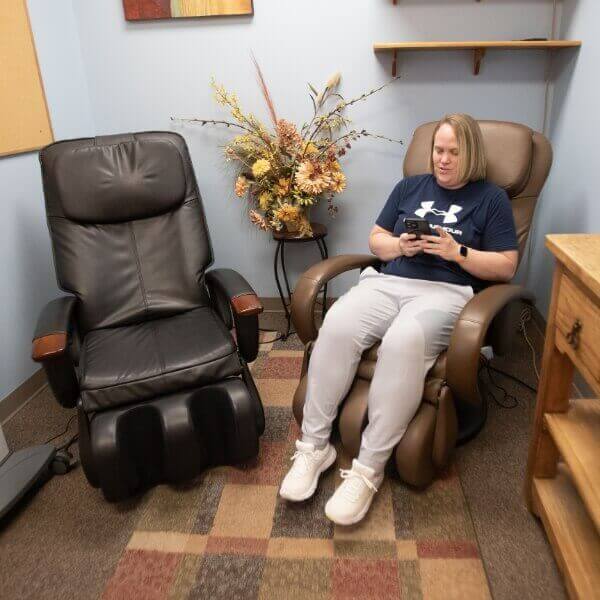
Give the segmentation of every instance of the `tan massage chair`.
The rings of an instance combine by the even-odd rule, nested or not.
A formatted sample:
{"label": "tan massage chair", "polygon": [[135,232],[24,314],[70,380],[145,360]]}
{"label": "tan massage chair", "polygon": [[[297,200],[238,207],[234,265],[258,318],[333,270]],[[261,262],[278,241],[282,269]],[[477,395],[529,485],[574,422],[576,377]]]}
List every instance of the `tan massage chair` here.
{"label": "tan massage chair", "polygon": [[[465,306],[454,328],[448,349],[442,353],[426,376],[422,403],[392,457],[400,477],[407,483],[419,487],[427,486],[438,471],[447,465],[457,442],[462,443],[474,437],[484,424],[487,412],[486,400],[479,390],[478,374],[482,361],[481,348],[490,345],[496,354],[503,355],[509,348],[511,339],[516,332],[522,301],[533,304],[534,296],[520,285],[493,284],[476,294]],[[505,189],[511,200],[519,244],[519,258],[523,256],[536,202],[548,174],[552,160],[551,146],[544,136],[520,124],[495,121],[480,121],[488,164],[487,179]],[[296,420],[301,425],[306,389],[306,376],[312,348],[318,334],[315,318],[315,305],[318,292],[330,279],[346,271],[374,266],[377,270],[382,263],[372,255],[350,254],[326,259],[306,270],[297,283],[292,297],[291,314],[293,323],[305,349],[300,382],[294,396],[293,409]],[[354,381],[338,415],[338,426],[343,447],[352,458],[359,453],[361,434],[367,423],[367,397],[377,358],[379,342],[363,353]],[[428,173],[432,133],[436,123],[423,124],[415,131],[404,161],[404,176]],[[335,356],[331,366],[335,369]]]}

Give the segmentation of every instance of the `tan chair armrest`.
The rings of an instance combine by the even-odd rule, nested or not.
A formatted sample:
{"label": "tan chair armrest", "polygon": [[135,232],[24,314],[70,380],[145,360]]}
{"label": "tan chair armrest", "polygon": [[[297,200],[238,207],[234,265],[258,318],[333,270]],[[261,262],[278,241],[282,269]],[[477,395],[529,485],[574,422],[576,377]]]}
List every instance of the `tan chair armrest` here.
{"label": "tan chair armrest", "polygon": [[232,308],[237,315],[242,316],[256,315],[261,313],[264,309],[256,294],[247,293],[249,294],[243,294],[231,299],[231,304]]}
{"label": "tan chair armrest", "polygon": [[312,266],[301,275],[293,291],[291,306],[291,319],[301,341],[305,344],[318,336],[314,318],[314,308],[319,291],[330,279],[344,272],[377,264],[380,260],[373,255],[353,254],[347,254],[326,259]]}
{"label": "tan chair armrest", "polygon": [[65,351],[67,347],[67,333],[56,333],[47,335],[34,339],[32,343],[32,359],[37,362],[41,362],[62,355]]}
{"label": "tan chair armrest", "polygon": [[534,295],[522,286],[510,284],[497,284],[489,287],[475,295],[464,307],[454,327],[447,352],[447,361],[446,376],[447,382],[455,397],[461,401],[475,405],[479,404],[480,399],[477,387],[477,377],[481,348],[484,344],[486,333],[492,321],[506,305],[516,300],[524,300],[533,304]]}

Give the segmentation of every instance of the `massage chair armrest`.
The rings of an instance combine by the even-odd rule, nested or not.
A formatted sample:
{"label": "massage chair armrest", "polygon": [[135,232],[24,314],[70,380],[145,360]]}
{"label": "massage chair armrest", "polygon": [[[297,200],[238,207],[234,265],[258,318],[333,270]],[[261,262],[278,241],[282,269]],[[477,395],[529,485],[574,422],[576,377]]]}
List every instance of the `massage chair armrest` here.
{"label": "massage chair armrest", "polygon": [[67,351],[69,335],[73,328],[73,313],[77,300],[76,296],[64,296],[51,301],[43,308],[38,319],[32,344],[32,359],[37,362],[43,362],[58,357]]}
{"label": "massage chair armrest", "polygon": [[79,387],[70,347],[72,336],[76,336],[74,312],[77,300],[76,296],[64,296],[56,299],[48,303],[41,312],[37,323],[32,344],[32,360],[42,363],[50,386],[58,402],[63,406],[70,408],[75,407],[79,394]]}
{"label": "massage chair armrest", "polygon": [[305,344],[317,338],[317,328],[315,322],[315,309],[316,299],[320,290],[329,280],[338,275],[350,270],[372,266],[380,262],[378,258],[372,255],[354,254],[348,254],[325,259],[306,270],[299,279],[292,294],[291,311],[291,318],[301,341]]}
{"label": "massage chair armrest", "polygon": [[454,327],[447,352],[446,380],[456,400],[478,406],[480,399],[477,384],[478,371],[480,358],[480,352],[491,324],[502,312],[506,308],[515,301],[520,300],[530,303],[534,303],[534,295],[522,286],[511,284],[495,284],[476,294],[464,307]]}
{"label": "massage chair armrest", "polygon": [[259,336],[258,315],[264,310],[254,290],[242,275],[231,269],[220,268],[211,270],[205,274],[205,280],[213,306],[229,330],[235,326],[238,348],[243,358],[248,362],[254,361],[258,353]]}

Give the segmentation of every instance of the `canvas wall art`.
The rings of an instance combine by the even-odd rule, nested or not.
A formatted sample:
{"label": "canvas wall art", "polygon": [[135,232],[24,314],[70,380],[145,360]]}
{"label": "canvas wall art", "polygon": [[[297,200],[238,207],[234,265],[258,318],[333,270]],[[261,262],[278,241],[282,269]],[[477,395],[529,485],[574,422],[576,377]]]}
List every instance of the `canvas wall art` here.
{"label": "canvas wall art", "polygon": [[126,20],[141,20],[220,16],[253,15],[253,0],[123,0]]}

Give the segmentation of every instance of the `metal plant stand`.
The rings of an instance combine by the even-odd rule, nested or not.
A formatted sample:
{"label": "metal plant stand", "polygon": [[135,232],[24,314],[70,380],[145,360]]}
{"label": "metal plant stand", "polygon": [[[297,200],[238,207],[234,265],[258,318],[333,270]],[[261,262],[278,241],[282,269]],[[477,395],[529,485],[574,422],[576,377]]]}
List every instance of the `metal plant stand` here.
{"label": "metal plant stand", "polygon": [[[285,264],[285,245],[288,243],[295,243],[316,242],[322,259],[328,258],[328,252],[325,240],[328,232],[326,226],[319,223],[311,222],[311,226],[313,233],[311,237],[296,237],[295,232],[281,231],[273,231],[273,239],[277,241],[277,245],[274,260],[274,274],[279,294],[284,310],[286,316],[287,326],[285,334],[282,334],[282,340],[286,340],[292,332],[290,331],[291,325],[291,314],[289,309],[292,295]],[[324,318],[327,310],[327,284],[325,284],[323,289],[322,312],[322,318]],[[284,296],[284,292],[280,280],[279,271],[280,267],[282,272],[287,296]]]}

